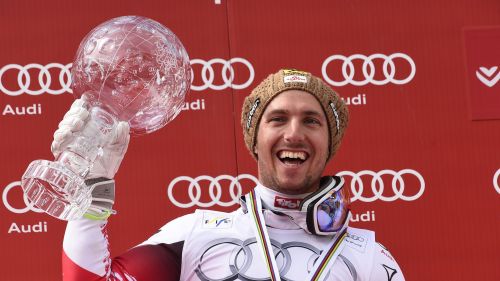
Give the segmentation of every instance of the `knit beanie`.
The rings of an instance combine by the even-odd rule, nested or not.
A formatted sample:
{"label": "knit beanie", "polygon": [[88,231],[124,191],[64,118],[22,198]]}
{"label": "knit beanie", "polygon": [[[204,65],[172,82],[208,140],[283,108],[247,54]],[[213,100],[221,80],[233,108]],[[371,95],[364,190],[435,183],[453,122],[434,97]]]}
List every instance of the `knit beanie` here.
{"label": "knit beanie", "polygon": [[336,92],[331,89],[328,85],[319,78],[314,76],[310,73],[293,69],[281,69],[277,73],[271,74],[256,87],[244,100],[241,119],[245,144],[254,158],[257,159],[254,148],[257,138],[258,127],[263,113],[272,99],[281,93],[288,90],[301,90],[310,93],[318,100],[322,107],[328,122],[329,136],[329,151],[328,160],[334,155],[339,147],[348,122],[348,111],[345,103]]}

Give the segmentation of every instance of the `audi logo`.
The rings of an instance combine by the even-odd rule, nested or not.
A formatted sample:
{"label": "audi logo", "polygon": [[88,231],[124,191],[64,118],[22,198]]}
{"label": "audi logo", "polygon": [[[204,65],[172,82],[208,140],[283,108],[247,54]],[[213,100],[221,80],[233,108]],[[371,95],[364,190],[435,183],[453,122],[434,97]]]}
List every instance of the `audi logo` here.
{"label": "audi logo", "polygon": [[[244,193],[240,180],[246,179],[251,181],[251,185],[250,188],[252,188],[258,183],[258,179],[249,174],[243,174],[236,177],[228,175],[221,175],[214,178],[214,177],[203,175],[193,178],[186,176],[181,176],[174,179],[169,185],[167,191],[168,198],[178,207],[184,208],[188,208],[196,205],[203,208],[207,208],[216,205],[228,207],[238,203],[240,198]],[[188,190],[189,202],[185,203],[179,202],[174,196],[174,187],[179,183],[184,181],[189,183]],[[200,183],[205,181],[209,182],[208,191],[211,200],[207,202],[201,202],[202,189]],[[224,191],[221,185],[221,181],[229,181],[229,192],[231,200],[227,201],[221,200]]]}
{"label": "audi logo", "polygon": [[[233,238],[221,238],[214,240],[203,246],[197,256],[199,259],[196,263],[194,270],[199,279],[203,281],[234,280],[246,280],[250,281],[265,280],[271,280],[254,275],[259,275],[260,271],[255,271],[260,267],[256,266],[259,255],[258,249],[255,249],[257,244],[256,238],[251,238],[244,240]],[[293,280],[290,275],[297,274],[306,274],[311,271],[314,264],[318,259],[322,251],[314,246],[307,243],[295,241],[283,243],[270,239],[270,241],[278,262],[279,274],[282,280]],[[225,270],[219,270],[215,272],[210,272],[210,261],[214,254],[223,259],[223,263],[228,265]],[[292,261],[299,259],[306,261],[302,263],[293,270]],[[228,249],[223,253],[231,253],[226,255],[220,254],[219,248]],[[345,261],[346,257],[339,255],[340,258]],[[328,278],[330,270],[325,277]],[[346,264],[349,268],[351,270],[350,266]],[[208,265],[205,265],[206,260]]]}
{"label": "audi logo", "polygon": [[[11,183],[4,188],[2,195],[2,201],[7,210],[11,211],[12,213],[21,214],[31,211],[39,213],[42,213],[43,211],[39,209],[28,199],[21,186],[21,181],[17,181]],[[15,197],[22,197],[22,200],[18,200],[20,203],[14,205],[10,203],[14,196],[9,194],[15,189],[18,189],[17,193],[19,194]]]}
{"label": "audi logo", "polygon": [[[402,53],[395,53],[389,56],[382,54],[374,54],[367,56],[360,54],[355,54],[348,57],[341,55],[333,55],[329,57],[323,62],[321,70],[324,80],[332,86],[344,86],[348,84],[356,86],[363,86],[370,83],[376,85],[384,85],[390,83],[399,85],[408,83],[412,80],[416,72],[416,65],[410,56]],[[398,69],[405,66],[399,64],[401,60],[410,67],[410,73],[403,79],[396,78],[397,70],[396,63],[398,65]],[[328,73],[329,64],[334,62],[339,60],[342,64],[342,70],[341,74],[337,73]],[[353,61],[360,60],[364,63],[362,63],[361,71],[364,78],[362,79],[355,80],[355,74],[359,69],[356,70]],[[381,75],[376,75],[378,69],[376,69],[374,61],[378,59],[383,60],[382,69],[384,79],[375,79]]]}
{"label": "audi logo", "polygon": [[[356,173],[348,171],[342,171],[336,175],[341,176],[346,179],[350,177],[351,179],[350,183],[352,198],[351,196],[351,201],[359,200],[363,202],[371,202],[378,200],[389,202],[399,199],[406,201],[413,201],[419,198],[423,193],[425,189],[425,182],[422,176],[417,171],[410,169],[405,169],[398,172],[388,169],[377,172],[367,170],[364,170]],[[404,175],[409,175],[413,176],[418,180],[419,186],[418,191],[412,195],[405,194],[405,184]],[[386,196],[384,192],[385,186],[383,178],[385,176],[392,177],[391,184],[392,192],[388,192],[392,196]],[[371,177],[370,186],[370,192],[366,192],[363,180],[362,179],[363,176]]]}
{"label": "audi logo", "polygon": [[494,175],[493,180],[493,185],[496,191],[500,194],[500,188],[498,180],[499,180],[500,173],[500,169],[498,169]]}
{"label": "audi logo", "polygon": [[[44,65],[35,63],[31,63],[26,65],[10,64],[3,66],[0,70],[0,91],[10,96],[18,96],[24,93],[31,95],[40,95],[44,93],[55,95],[66,93],[72,93],[71,87],[71,71],[72,63],[64,65],[59,63],[51,63]],[[202,65],[200,76],[199,76],[204,84],[198,85],[191,84],[191,90],[196,91],[202,91],[207,89],[218,90],[223,90],[227,88],[238,89],[243,89],[249,86],[253,81],[255,76],[255,72],[251,63],[247,60],[243,58],[233,58],[226,60],[219,58],[215,58],[208,61],[197,59],[190,60],[191,65]],[[235,64],[240,64],[248,70],[249,75],[243,83],[238,84],[234,83],[236,74],[234,68]],[[220,79],[215,79],[219,76],[216,74],[213,66],[219,64],[223,66],[220,74]],[[18,86],[8,85],[7,77],[15,77]],[[193,83],[195,76],[192,68],[191,82]],[[223,80],[221,84],[216,84],[217,80]]]}
{"label": "audi logo", "polygon": [[[176,206],[182,208],[187,208],[195,206],[206,208],[216,205],[224,207],[228,207],[239,203],[240,196],[248,191],[258,183],[258,179],[252,175],[248,174],[241,174],[236,177],[228,175],[222,175],[215,177],[203,175],[194,178],[186,176],[180,176],[171,181],[167,189],[167,195],[170,201]],[[386,170],[376,172],[367,170],[363,170],[358,172],[343,171],[336,174],[343,177],[348,185],[350,180],[351,195],[352,193],[351,201],[373,202],[377,200],[391,202],[396,200],[413,201],[421,197],[425,190],[425,181],[421,174],[414,170],[410,169],[404,169],[400,171]],[[408,183],[412,183],[412,188],[407,188]],[[242,185],[243,180],[249,184]],[[208,186],[208,194],[205,192]],[[225,200],[221,198],[230,198]]]}
{"label": "audi logo", "polygon": [[[48,93],[54,95],[61,94],[67,92],[72,92],[70,88],[71,82],[71,78],[70,69],[72,65],[71,63],[65,65],[57,63],[52,63],[44,65],[33,63],[24,66],[16,64],[9,64],[0,68],[0,91],[1,91],[10,96],[18,96],[24,93],[31,95],[39,95],[43,93]],[[17,82],[19,89],[9,89],[6,87],[4,77],[9,74],[10,71],[17,71]],[[58,78],[60,89],[51,89],[52,79],[51,69],[55,69],[59,71]],[[29,71],[33,69],[33,71],[38,71],[38,75],[32,78]],[[39,89],[33,90],[34,87],[39,87]],[[33,83],[34,79],[37,83]],[[35,84],[39,84],[36,86],[32,86]]]}
{"label": "audi logo", "polygon": [[[191,73],[191,90],[196,91],[202,91],[209,88],[213,90],[222,90],[228,88],[239,89],[243,89],[249,86],[253,81],[255,76],[255,72],[250,62],[243,58],[233,58],[227,61],[219,58],[216,58],[206,61],[199,59],[190,60],[191,66],[198,64],[202,65],[201,74],[201,78],[204,84],[198,85],[194,85],[193,82],[195,76],[192,68]],[[233,65],[238,63],[244,65],[248,69],[249,73],[248,79],[244,83],[238,84],[233,83],[235,76],[235,72]],[[216,75],[213,66],[216,64],[222,64],[221,76],[223,83],[219,85],[214,84],[214,80]]]}

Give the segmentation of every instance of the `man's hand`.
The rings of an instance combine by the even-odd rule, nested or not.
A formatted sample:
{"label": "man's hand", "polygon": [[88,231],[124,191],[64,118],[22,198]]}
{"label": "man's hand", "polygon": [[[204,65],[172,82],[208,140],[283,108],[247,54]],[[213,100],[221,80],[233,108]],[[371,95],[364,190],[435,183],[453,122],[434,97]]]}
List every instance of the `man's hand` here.
{"label": "man's hand", "polygon": [[[109,136],[110,140],[103,148],[103,154],[97,158],[86,177],[88,179],[103,177],[113,179],[127,150],[130,137],[129,133],[130,128],[127,122],[120,121],[117,125],[114,131]],[[84,98],[75,100],[70,109],[65,115],[54,134],[54,138],[51,147],[52,152],[56,159],[74,140],[79,132],[83,130],[89,119],[89,105]]]}

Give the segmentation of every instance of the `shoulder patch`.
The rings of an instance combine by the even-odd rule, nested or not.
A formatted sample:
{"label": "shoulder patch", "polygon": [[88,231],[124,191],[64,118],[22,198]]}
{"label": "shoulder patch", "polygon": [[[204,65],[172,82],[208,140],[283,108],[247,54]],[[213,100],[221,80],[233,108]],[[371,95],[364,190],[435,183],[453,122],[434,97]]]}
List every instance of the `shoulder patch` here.
{"label": "shoulder patch", "polygon": [[209,229],[227,229],[232,227],[233,223],[233,216],[229,214],[223,213],[211,212],[207,211],[209,212],[203,212],[202,219],[202,228]]}
{"label": "shoulder patch", "polygon": [[368,242],[368,237],[365,236],[358,233],[356,233],[348,232],[345,240],[347,244],[346,245],[362,253],[364,253]]}

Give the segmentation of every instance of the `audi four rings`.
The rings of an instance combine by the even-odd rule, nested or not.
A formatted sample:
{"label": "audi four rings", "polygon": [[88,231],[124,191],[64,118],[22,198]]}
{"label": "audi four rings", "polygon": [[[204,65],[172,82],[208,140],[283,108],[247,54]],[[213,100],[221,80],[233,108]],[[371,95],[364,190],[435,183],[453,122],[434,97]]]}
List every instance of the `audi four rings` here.
{"label": "audi four rings", "polygon": [[[170,201],[178,207],[187,208],[194,206],[205,208],[217,205],[225,207],[231,206],[239,203],[240,196],[243,194],[242,180],[251,180],[251,185],[245,187],[251,188],[259,182],[253,175],[247,174],[241,174],[237,177],[226,175],[222,175],[215,177],[204,175],[194,178],[186,176],[180,176],[171,181],[167,189],[167,194]],[[406,169],[399,171],[395,171],[386,169],[378,172],[364,170],[357,172],[343,171],[336,174],[350,180],[351,193],[352,194],[351,201],[359,200],[363,202],[372,202],[378,200],[389,202],[399,199],[405,201],[413,201],[421,197],[425,190],[425,181],[421,174],[414,170],[410,169]],[[414,194],[409,194],[405,193],[405,184],[404,175],[414,176],[419,184],[419,190]],[[185,202],[181,202],[174,196],[186,190],[190,201]],[[231,200],[223,201],[221,199],[226,193],[222,186],[224,181],[229,183],[229,195]],[[206,201],[201,201],[203,189],[202,186],[208,186],[208,195],[210,199]],[[386,186],[384,180],[387,176],[392,177],[389,190],[392,195],[388,196],[388,190],[384,193]],[[371,177],[369,191],[365,193],[365,185],[361,177]],[[174,192],[175,186],[179,187]]]}
{"label": "audi four rings", "polygon": [[[191,85],[191,90],[197,91],[201,91],[205,90],[209,88],[213,90],[222,90],[228,88],[239,89],[243,89],[251,85],[253,81],[255,76],[255,72],[253,67],[251,63],[247,60],[243,58],[231,58],[230,60],[226,60],[218,58],[216,58],[206,61],[199,59],[194,59],[190,61],[191,66],[198,64],[202,65],[201,76],[203,83],[202,85]],[[235,75],[233,67],[234,63],[239,63],[243,65],[247,68],[249,72],[249,76],[245,83],[239,84],[235,84],[233,83]],[[221,76],[224,83],[220,85],[214,84],[215,74],[213,67],[211,67],[215,64],[221,64],[222,66]],[[191,69],[191,83],[194,79],[193,69]]]}
{"label": "audi four rings", "polygon": [[[246,273],[255,269],[255,265],[253,265],[254,258],[260,254],[251,248],[255,248],[256,238],[249,238],[244,241],[234,238],[221,238],[213,241],[202,248],[200,252],[201,254],[195,272],[200,280],[206,281],[227,280],[266,280],[264,279],[256,279],[251,277]],[[282,263],[278,265],[280,274],[282,280],[293,280],[287,275],[292,267],[292,262],[300,263],[302,270],[309,272],[322,252],[317,248],[307,243],[294,241],[282,244],[272,239],[270,241],[277,259]],[[204,271],[203,265],[205,256],[210,256],[211,250],[216,247],[234,247],[228,259],[228,268],[226,276],[208,276]],[[304,255],[300,255],[300,260],[294,259],[294,255],[298,254],[296,250],[290,250],[296,248],[309,252],[309,256],[304,263]],[[345,257],[341,255],[338,257],[341,258],[352,273],[357,272],[351,262]]]}
{"label": "audi four rings", "polygon": [[[72,63],[64,65],[59,63],[52,63],[45,65],[31,63],[23,66],[18,64],[9,64],[0,68],[0,91],[10,96],[18,96],[24,93],[31,95],[39,95],[45,93],[56,95],[62,94],[67,92],[72,93],[71,86],[71,72]],[[200,91],[208,89],[217,90],[222,90],[228,88],[239,89],[243,89],[251,85],[255,76],[255,71],[251,63],[247,60],[243,58],[233,58],[226,60],[219,58],[215,58],[208,61],[197,59],[190,60],[191,65],[197,64],[202,65],[201,72],[201,79],[204,83],[200,85],[191,85],[191,90],[196,91]],[[235,79],[235,71],[233,67],[236,64],[242,64],[249,72],[248,77],[244,83],[238,84],[232,83]],[[14,71],[17,72],[17,79],[18,89],[9,89],[5,82],[5,77]],[[218,86],[214,82],[217,75],[212,67],[216,64],[222,64],[222,69],[220,75],[223,83]],[[59,89],[52,89],[51,86],[54,79],[51,75],[51,71],[59,70],[57,77],[60,87]],[[39,74],[31,78],[29,70],[37,70]],[[193,82],[195,76],[191,68],[191,82]]]}
{"label": "audi four rings", "polygon": [[[389,202],[399,199],[406,201],[413,201],[419,198],[423,193],[425,189],[425,183],[424,179],[417,171],[410,169],[405,169],[398,172],[386,169],[378,172],[368,171],[370,170],[364,170],[356,173],[348,171],[339,172],[337,175],[346,178],[351,178],[350,187],[351,185],[351,195],[352,193],[351,201],[359,200],[363,202],[372,202],[378,199],[379,200]],[[409,196],[404,194],[405,188],[405,182],[402,176],[406,174],[411,175],[416,177],[420,185],[419,191],[413,195]],[[384,190],[385,188],[383,178],[381,177],[385,175],[392,176],[391,186],[393,192],[393,196],[384,196]],[[364,186],[362,179],[363,176],[367,176],[371,177],[371,190],[374,195],[365,197],[363,194]]]}
{"label": "audi four rings", "polygon": [[[25,93],[29,95],[38,95],[45,93],[56,95],[67,92],[72,93],[70,86],[71,84],[71,78],[70,69],[72,65],[71,63],[65,65],[57,63],[52,63],[44,65],[33,63],[24,66],[16,64],[9,64],[0,68],[0,91],[1,91],[10,96],[17,96]],[[17,71],[17,80],[19,89],[15,90],[7,89],[4,83],[4,74],[10,70]],[[55,69],[59,69],[59,73],[58,77],[61,88],[55,90],[50,88],[53,79],[49,70],[54,68]],[[31,69],[39,70],[38,77],[31,77],[28,71]],[[37,80],[40,89],[34,90],[30,89],[33,80]],[[38,79],[31,79],[36,78]]]}
{"label": "audi four rings", "polygon": [[[349,84],[356,86],[363,86],[370,83],[376,85],[384,85],[390,83],[401,85],[401,84],[405,84],[412,80],[416,72],[416,65],[410,56],[402,53],[395,53],[389,56],[382,54],[374,54],[367,56],[360,54],[355,54],[347,57],[342,55],[333,55],[329,57],[323,62],[321,70],[324,80],[332,86],[343,86]],[[410,73],[403,79],[397,79],[396,76],[397,71],[396,62],[401,60],[410,66]],[[335,61],[339,61],[342,62],[342,73],[334,75],[327,70],[330,63]],[[356,80],[354,79],[356,71],[353,61],[356,60],[360,60],[363,62],[361,71],[363,74],[364,79],[360,80]],[[376,78],[376,68],[374,62],[375,59],[382,59],[383,61],[382,70],[384,79],[378,80]]]}
{"label": "audi four rings", "polygon": [[[183,208],[188,208],[196,205],[203,208],[207,208],[216,205],[227,207],[238,203],[240,198],[243,194],[243,189],[240,181],[246,179],[252,181],[252,187],[258,184],[258,180],[253,175],[247,174],[242,174],[237,177],[235,177],[228,175],[221,175],[214,178],[210,176],[203,175],[193,178],[186,176],[180,176],[171,181],[167,189],[168,197],[176,206]],[[177,183],[181,182],[185,181],[189,183],[188,194],[191,202],[183,203],[175,199],[173,190]],[[202,189],[199,184],[204,181],[209,181],[209,194],[211,201],[205,203],[200,200],[201,199]],[[229,181],[229,192],[231,199],[230,201],[222,201],[221,198],[224,193],[220,182],[223,180]]]}

